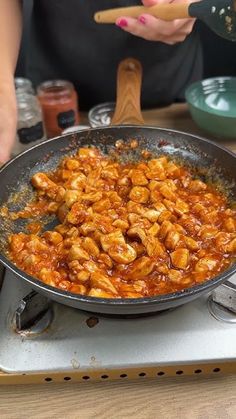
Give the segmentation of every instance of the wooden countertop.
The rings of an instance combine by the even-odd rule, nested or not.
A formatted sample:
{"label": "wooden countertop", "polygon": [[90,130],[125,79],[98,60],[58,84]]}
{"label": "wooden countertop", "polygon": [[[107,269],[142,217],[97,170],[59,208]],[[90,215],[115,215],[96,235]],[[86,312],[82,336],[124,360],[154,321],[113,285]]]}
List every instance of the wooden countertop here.
{"label": "wooden countertop", "polygon": [[[38,418],[59,418],[88,419],[92,418],[107,419],[124,419],[128,418],[143,419],[178,419],[236,419],[236,376],[223,376],[219,375],[208,377],[184,377],[159,379],[155,380],[149,379],[140,379],[136,381],[109,382],[73,384],[68,382],[64,384],[45,383],[44,385],[10,386],[0,386],[0,419],[20,419],[26,416]],[[190,116],[185,103],[165,108],[143,112],[147,125],[155,125],[190,132],[202,136],[210,137],[196,127]],[[214,140],[223,144],[236,152],[236,141],[222,140]]]}

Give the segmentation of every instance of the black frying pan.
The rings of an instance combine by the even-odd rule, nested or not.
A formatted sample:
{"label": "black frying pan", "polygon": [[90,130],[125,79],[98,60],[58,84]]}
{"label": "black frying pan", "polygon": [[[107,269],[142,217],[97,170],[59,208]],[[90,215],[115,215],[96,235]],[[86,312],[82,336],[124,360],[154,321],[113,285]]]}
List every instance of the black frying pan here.
{"label": "black frying pan", "polygon": [[[138,158],[138,152],[142,149],[147,149],[156,155],[165,154],[180,160],[186,164],[191,166],[202,176],[212,177],[219,182],[229,195],[231,201],[236,201],[236,156],[228,150],[205,139],[188,134],[172,130],[130,125],[118,126],[82,131],[72,135],[67,135],[52,139],[34,147],[21,154],[2,167],[0,171],[0,206],[5,204],[11,209],[22,208],[33,193],[30,183],[31,176],[38,171],[49,171],[55,168],[60,160],[67,154],[73,154],[80,146],[91,145],[98,147],[106,153],[113,149],[116,141],[122,139],[126,141],[137,139],[139,143],[139,149],[134,157],[133,152],[125,158]],[[10,222],[0,217],[0,230],[1,246],[0,261],[22,280],[26,281],[35,290],[60,303],[91,312],[111,314],[139,314],[155,312],[175,307],[191,301],[200,296],[209,292],[222,283],[236,271],[236,264],[216,277],[199,285],[180,292],[148,298],[132,299],[101,299],[69,293],[47,285],[20,270],[7,259],[5,252],[7,235],[11,232],[24,231],[25,227],[24,221]],[[118,91],[117,108],[114,116],[113,123],[118,124],[120,116],[124,122],[143,123],[139,106],[141,77],[139,64],[134,61],[130,62],[126,60],[120,67],[118,76],[121,80],[120,88],[124,90],[123,100],[121,100],[119,87]],[[132,89],[136,83],[137,89]]]}

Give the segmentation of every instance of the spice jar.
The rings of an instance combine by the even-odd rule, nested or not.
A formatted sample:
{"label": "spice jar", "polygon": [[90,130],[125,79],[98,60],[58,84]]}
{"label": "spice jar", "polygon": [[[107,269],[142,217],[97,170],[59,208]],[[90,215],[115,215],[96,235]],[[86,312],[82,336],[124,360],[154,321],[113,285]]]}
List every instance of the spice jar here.
{"label": "spice jar", "polygon": [[42,83],[37,90],[38,97],[41,105],[46,133],[48,138],[50,138],[61,134],[63,130],[72,126],[77,125],[79,121],[78,102],[77,94],[72,83],[64,80],[55,80]]}
{"label": "spice jar", "polygon": [[43,126],[42,119],[42,114],[40,106],[36,96],[28,93],[16,91],[17,106],[18,110],[17,133],[15,145],[13,149],[13,156],[21,152],[35,144],[39,143],[45,139]]}
{"label": "spice jar", "polygon": [[16,77],[14,81],[15,81],[15,89],[17,93],[25,93],[34,94],[34,90],[32,84],[32,83],[29,79],[21,77]]}

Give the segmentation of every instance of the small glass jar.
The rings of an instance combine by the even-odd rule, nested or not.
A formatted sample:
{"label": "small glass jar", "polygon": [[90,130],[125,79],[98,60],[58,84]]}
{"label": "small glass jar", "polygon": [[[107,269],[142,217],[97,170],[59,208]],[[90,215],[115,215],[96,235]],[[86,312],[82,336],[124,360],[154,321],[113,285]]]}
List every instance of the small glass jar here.
{"label": "small glass jar", "polygon": [[93,107],[89,112],[88,116],[89,122],[92,128],[107,126],[109,126],[115,110],[115,103],[111,102],[106,102],[108,103],[102,103]]}
{"label": "small glass jar", "polygon": [[34,94],[34,91],[32,83],[29,79],[24,78],[20,77],[16,77],[14,81],[15,81],[15,89],[17,93],[25,93]]}
{"label": "small glass jar", "polygon": [[78,124],[79,122],[78,99],[77,94],[72,83],[64,80],[54,80],[50,81],[47,81],[39,85],[37,92],[42,110],[45,129],[47,137],[49,138],[60,135],[65,129]]}
{"label": "small glass jar", "polygon": [[17,92],[16,94],[18,113],[17,129],[17,133],[15,145],[13,151],[13,155],[15,155],[34,145],[34,144],[42,142],[45,138],[43,125],[41,108],[36,96],[28,93],[21,92]]}

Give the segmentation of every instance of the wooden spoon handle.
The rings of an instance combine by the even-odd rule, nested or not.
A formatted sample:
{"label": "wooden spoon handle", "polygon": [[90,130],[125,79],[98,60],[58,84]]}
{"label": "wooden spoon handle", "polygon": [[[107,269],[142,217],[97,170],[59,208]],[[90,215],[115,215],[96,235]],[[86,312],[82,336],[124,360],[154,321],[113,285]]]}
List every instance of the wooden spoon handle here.
{"label": "wooden spoon handle", "polygon": [[117,91],[116,106],[113,118],[112,117],[111,125],[132,124],[139,125],[143,125],[144,121],[141,112],[140,101],[141,93],[142,71],[142,67],[139,61],[129,58],[122,61],[119,65],[117,75]]}
{"label": "wooden spoon handle", "polygon": [[146,13],[161,19],[169,21],[176,19],[186,18],[190,17],[188,11],[189,5],[186,3],[182,3],[180,4],[161,4],[150,7],[138,6],[131,7],[117,8],[101,11],[97,12],[94,16],[95,21],[98,23],[115,23],[117,18],[121,16],[127,16],[135,18],[139,17],[141,14]]}

